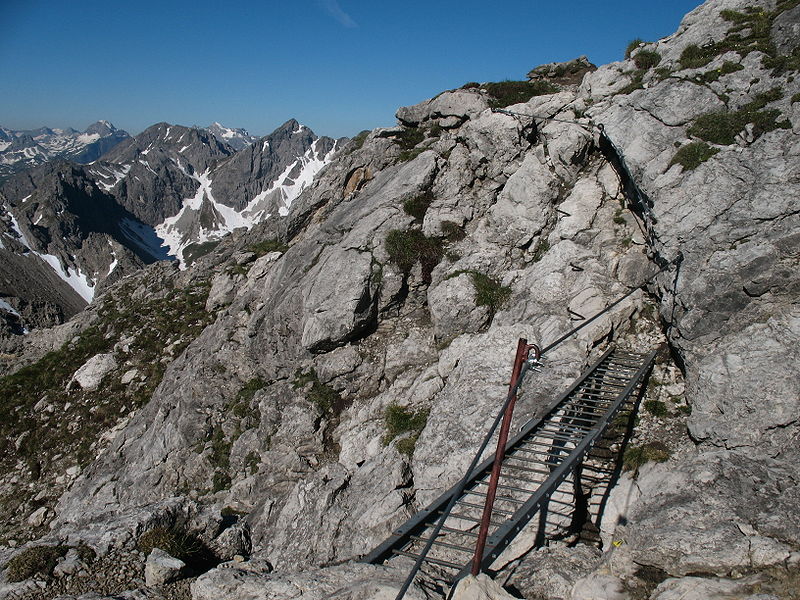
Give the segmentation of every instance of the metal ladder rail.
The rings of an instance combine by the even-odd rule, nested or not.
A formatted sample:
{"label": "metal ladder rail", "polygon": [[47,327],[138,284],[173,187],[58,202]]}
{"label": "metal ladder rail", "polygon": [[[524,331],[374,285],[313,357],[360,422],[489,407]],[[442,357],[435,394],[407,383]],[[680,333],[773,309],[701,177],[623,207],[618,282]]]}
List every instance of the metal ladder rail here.
{"label": "metal ladder rail", "polygon": [[[418,512],[393,532],[390,536],[363,558],[361,562],[377,564],[392,557],[395,550],[401,550],[410,540],[410,535],[419,535],[437,520],[457,489],[457,485],[452,487],[438,497],[426,507]],[[568,389],[564,391],[538,419],[531,419],[521,427],[517,435],[509,441],[506,447],[506,453],[522,443],[527,436],[541,425],[543,427],[553,414],[557,413],[562,404],[579,388],[606,359],[614,353],[614,349],[610,348],[597,361],[584,370]],[[464,490],[474,489],[477,481],[488,475],[494,462],[493,454],[477,467],[472,473]]]}
{"label": "metal ladder rail", "polygon": [[[548,496],[569,476],[570,472],[578,463],[602,434],[630,396],[645,379],[653,364],[658,348],[646,356],[641,365],[626,387],[620,392],[617,398],[593,431],[587,434],[584,438],[563,462],[557,466],[548,479],[515,513],[489,537],[485,553],[481,563],[482,569],[488,569],[491,565],[546,501]],[[463,578],[471,571],[468,563],[453,581]]]}

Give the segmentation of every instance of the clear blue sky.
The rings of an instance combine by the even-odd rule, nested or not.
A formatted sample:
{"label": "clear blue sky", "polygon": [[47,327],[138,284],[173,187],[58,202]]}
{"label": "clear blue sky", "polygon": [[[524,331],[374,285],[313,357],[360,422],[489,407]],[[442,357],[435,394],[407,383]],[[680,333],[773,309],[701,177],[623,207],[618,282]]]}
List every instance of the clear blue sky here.
{"label": "clear blue sky", "polygon": [[106,119],[134,134],[157,122],[206,125],[216,121],[264,136],[289,118],[296,118],[322,135],[341,136],[394,123],[394,111],[470,81],[482,82],[524,78],[529,69],[542,63],[567,60],[585,53],[597,65],[620,59],[628,42],[636,36],[650,41],[674,33],[683,15],[702,1],[584,0],[510,0],[493,3],[482,0],[407,0],[400,2],[353,0],[160,0],[81,0],[0,0],[0,124],[16,130],[40,126],[84,128],[95,120]]}

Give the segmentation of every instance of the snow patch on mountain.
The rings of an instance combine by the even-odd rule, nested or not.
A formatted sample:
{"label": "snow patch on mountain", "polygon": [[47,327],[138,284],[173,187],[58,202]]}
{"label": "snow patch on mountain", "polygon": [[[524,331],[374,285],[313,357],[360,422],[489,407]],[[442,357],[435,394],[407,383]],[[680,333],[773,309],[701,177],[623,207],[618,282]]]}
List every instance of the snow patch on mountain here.
{"label": "snow patch on mountain", "polygon": [[54,255],[39,252],[33,249],[29,241],[19,226],[18,222],[14,215],[9,212],[12,227],[19,237],[19,241],[31,252],[40,258],[52,268],[56,274],[78,293],[87,303],[91,302],[94,296],[94,288],[96,281],[91,279],[78,268],[73,269],[69,267],[64,267],[58,257]]}
{"label": "snow patch on mountain", "polygon": [[95,291],[94,287],[95,281],[91,279],[78,268],[72,269],[68,267],[64,267],[56,256],[37,252],[33,252],[47,263],[54,270],[57,275],[69,285],[88,303],[92,301]]}
{"label": "snow patch on mountain", "polygon": [[314,141],[305,153],[287,166],[269,187],[260,192],[240,211],[217,201],[214,196],[209,170],[201,174],[191,173],[178,161],[174,161],[181,171],[196,180],[199,186],[193,197],[185,199],[179,212],[156,226],[155,231],[171,254],[179,259],[181,268],[185,268],[184,251],[188,246],[217,240],[238,228],[251,228],[256,224],[272,216],[268,211],[270,206],[277,205],[280,216],[286,216],[292,203],[311,183],[316,175],[331,159],[337,148],[337,144],[327,153],[318,150],[318,142]]}

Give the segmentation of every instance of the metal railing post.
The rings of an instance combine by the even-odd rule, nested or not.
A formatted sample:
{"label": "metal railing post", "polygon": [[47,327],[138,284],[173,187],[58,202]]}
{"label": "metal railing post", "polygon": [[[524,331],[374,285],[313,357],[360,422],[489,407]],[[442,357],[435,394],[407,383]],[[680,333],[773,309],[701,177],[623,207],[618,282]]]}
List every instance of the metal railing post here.
{"label": "metal railing post", "polygon": [[498,440],[493,467],[491,473],[481,522],[472,565],[472,576],[479,575],[484,552],[499,478],[516,400],[516,394],[513,393],[523,365],[528,359],[529,351],[534,347],[537,360],[539,356],[539,347],[528,345],[526,338],[519,338],[509,389],[511,397],[503,417]]}

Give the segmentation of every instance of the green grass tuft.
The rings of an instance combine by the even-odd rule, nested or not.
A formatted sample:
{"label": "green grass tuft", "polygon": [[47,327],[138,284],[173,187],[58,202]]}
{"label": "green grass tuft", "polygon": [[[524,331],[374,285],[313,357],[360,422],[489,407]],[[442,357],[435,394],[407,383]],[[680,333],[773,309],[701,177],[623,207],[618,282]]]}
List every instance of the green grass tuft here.
{"label": "green grass tuft", "polygon": [[532,97],[556,93],[560,89],[555,85],[545,81],[537,81],[533,82],[523,81],[507,81],[487,83],[480,87],[486,90],[491,97],[489,101],[490,108],[503,108],[512,105],[526,102],[532,98]]}
{"label": "green grass tuft", "polygon": [[669,415],[669,412],[665,403],[661,401],[657,400],[647,400],[644,404],[644,408],[650,413],[655,416],[663,418]]}
{"label": "green grass tuft", "polygon": [[658,52],[649,50],[640,50],[632,57],[637,68],[643,70],[647,70],[657,66],[661,60],[661,56]]}
{"label": "green grass tuft", "polygon": [[626,48],[624,55],[625,59],[629,59],[633,51],[637,49],[644,41],[639,38],[635,38],[629,42]]}
{"label": "green grass tuft", "polygon": [[403,206],[404,211],[409,215],[414,217],[418,222],[422,222],[427,211],[434,198],[430,192],[426,192],[426,193],[413,197],[404,201]]}
{"label": "green grass tuft", "polygon": [[387,234],[386,243],[386,248],[390,260],[398,266],[407,275],[417,262],[421,262],[423,281],[430,283],[432,271],[441,260],[444,252],[442,241],[436,238],[427,237],[419,230],[414,229],[410,230],[392,230]]}
{"label": "green grass tuft", "polygon": [[783,94],[780,88],[774,88],[767,92],[757,95],[755,99],[737,111],[721,111],[704,114],[697,118],[688,130],[689,135],[694,136],[709,142],[721,145],[729,145],[735,143],[735,136],[751,123],[754,125],[753,136],[757,138],[764,133],[780,128],[789,129],[791,125],[788,120],[779,121],[780,111],[776,109],[766,110],[761,110],[770,102],[780,99]]}
{"label": "green grass tuft", "polygon": [[275,239],[266,239],[249,246],[248,250],[260,256],[263,256],[272,252],[278,252],[285,253],[288,249],[289,246]]}
{"label": "green grass tuft", "polygon": [[415,411],[409,408],[393,404],[387,407],[384,417],[386,432],[382,439],[383,445],[388,445],[399,436],[408,433],[412,434],[397,442],[396,447],[398,451],[409,456],[413,454],[417,439],[427,423],[429,415],[429,409],[422,409]]}
{"label": "green grass tuft", "polygon": [[214,240],[212,241],[192,244],[186,247],[183,252],[183,257],[184,261],[187,265],[191,265],[200,258],[210,253],[219,245],[220,241],[218,240]]}
{"label": "green grass tuft", "polygon": [[6,565],[6,577],[9,582],[14,583],[26,580],[36,575],[50,577],[59,559],[67,554],[69,547],[64,545],[56,546],[33,546],[24,550],[12,558]]}
{"label": "green grass tuft", "polygon": [[628,448],[625,452],[623,458],[623,469],[626,471],[632,471],[637,472],[640,467],[649,462],[665,462],[670,458],[671,452],[666,445],[660,442],[652,442],[639,446],[633,446]]}
{"label": "green grass tuft", "polygon": [[681,165],[686,170],[693,170],[719,152],[720,150],[712,147],[704,142],[692,142],[681,147],[676,153],[670,163],[670,166],[677,164]]}
{"label": "green grass tuft", "polygon": [[345,403],[340,394],[330,386],[321,382],[314,368],[307,372],[303,372],[298,369],[295,374],[293,385],[295,389],[303,388],[311,384],[310,388],[306,396],[307,400],[316,406],[322,415],[331,415],[338,416],[345,407]]}
{"label": "green grass tuft", "polygon": [[352,146],[353,144],[353,149],[356,150],[362,148],[370,132],[369,130],[364,130],[357,134],[351,141]]}

